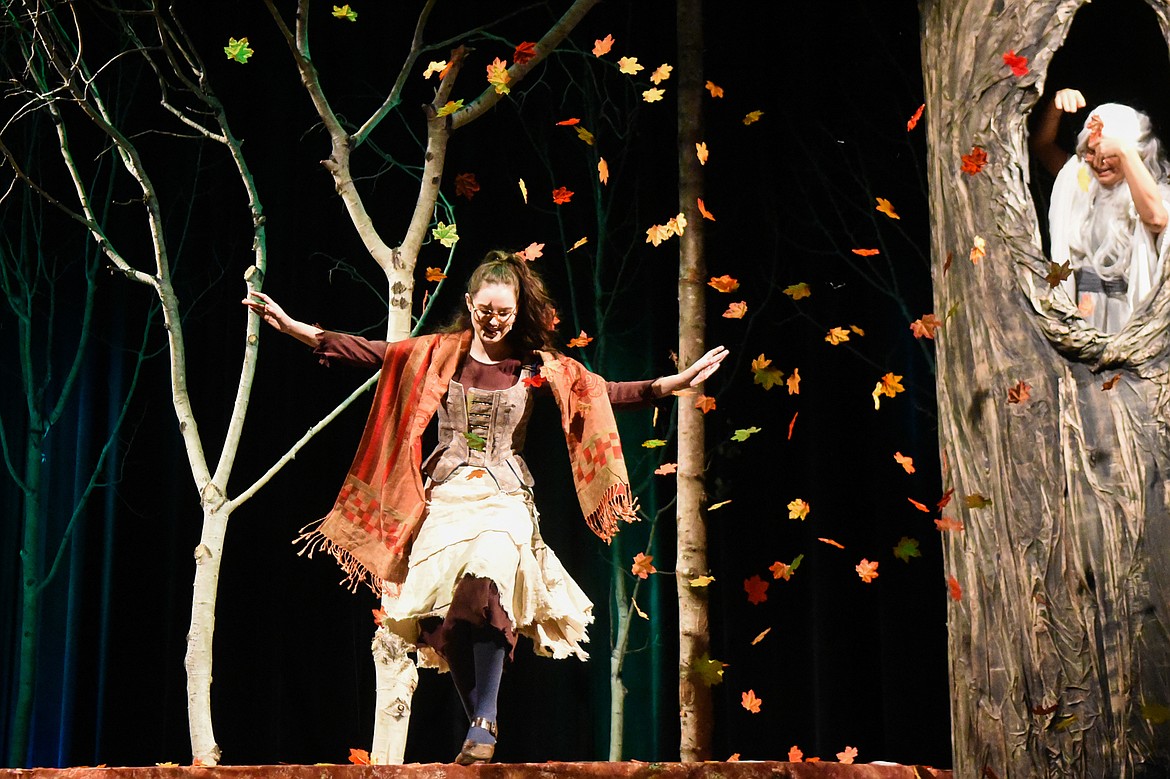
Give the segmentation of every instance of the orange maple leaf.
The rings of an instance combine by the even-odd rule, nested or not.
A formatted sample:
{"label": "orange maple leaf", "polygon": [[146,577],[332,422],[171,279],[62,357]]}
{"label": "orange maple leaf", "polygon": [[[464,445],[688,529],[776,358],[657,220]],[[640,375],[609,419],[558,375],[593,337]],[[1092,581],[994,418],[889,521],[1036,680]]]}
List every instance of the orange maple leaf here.
{"label": "orange maple leaf", "polygon": [[773,579],[783,579],[786,581],[790,580],[792,573],[792,569],[790,565],[780,561],[775,561],[769,568],[773,575]]}
{"label": "orange maple leaf", "polygon": [[798,763],[803,761],[803,752],[795,744],[788,750],[788,762]]}
{"label": "orange maple leaf", "polygon": [[921,511],[925,513],[931,513],[930,508],[924,504],[915,500],[911,498],[906,499],[916,508]]}
{"label": "orange maple leaf", "polygon": [[916,338],[921,338],[934,339],[936,331],[944,324],[934,313],[929,313],[924,315],[910,324],[910,328]]}
{"label": "orange maple leaf", "polygon": [[961,532],[965,529],[963,523],[959,520],[945,516],[934,520],[936,527],[939,531],[950,531]]}
{"label": "orange maple leaf", "polygon": [[437,282],[446,278],[446,274],[444,274],[440,268],[434,267],[426,267],[425,280],[428,282]]}
{"label": "orange maple leaf", "polygon": [[1016,54],[1014,50],[1010,50],[1003,54],[1003,61],[1011,70],[1015,76],[1020,77],[1027,74],[1029,70],[1027,63],[1027,58]]}
{"label": "orange maple leaf", "polygon": [[664,463],[654,470],[655,475],[664,475],[675,474],[677,471],[677,463]]}
{"label": "orange maple leaf", "polygon": [[849,340],[849,331],[841,327],[832,327],[829,331],[824,340],[832,345],[836,345]]}
{"label": "orange maple leaf", "polygon": [[762,579],[758,575],[754,575],[744,581],[744,589],[747,594],[748,601],[753,605],[757,605],[767,600],[766,593],[770,583]]}
{"label": "orange maple leaf", "polygon": [[909,474],[915,473],[915,469],[912,457],[904,456],[899,452],[895,452],[894,458],[904,469]]}
{"label": "orange maple leaf", "polygon": [[841,549],[845,549],[844,545],[841,544],[833,539],[829,538],[824,538],[822,537],[817,539],[819,541],[824,543],[835,547]]}
{"label": "orange maple leaf", "polygon": [[948,575],[947,582],[949,594],[952,600],[957,601],[961,600],[962,596],[962,588],[956,577]]}
{"label": "orange maple leaf", "polygon": [[532,242],[526,248],[516,253],[517,256],[526,261],[533,261],[539,258],[543,255],[543,251],[545,244]]}
{"label": "orange maple leaf", "polygon": [[876,249],[867,249],[855,248],[850,251],[855,254],[860,256],[867,257],[874,256],[880,254],[880,250]]}
{"label": "orange maple leaf", "polygon": [[700,395],[696,400],[694,406],[705,414],[716,408],[716,401],[713,397],[705,395]]}
{"label": "orange maple leaf", "polygon": [[358,765],[370,765],[371,763],[368,751],[361,749],[350,748],[349,762]]}
{"label": "orange maple leaf", "polygon": [[521,381],[527,386],[535,388],[539,388],[545,384],[546,380],[544,376],[540,374],[538,374],[525,378]]}
{"label": "orange maple leaf", "polygon": [[836,754],[839,762],[843,764],[852,764],[858,754],[858,750],[855,748],[847,745],[844,750]]}
{"label": "orange maple leaf", "polygon": [[876,210],[883,213],[893,219],[900,219],[900,217],[895,211],[891,202],[885,198],[877,197],[876,200],[877,203]]}
{"label": "orange maple leaf", "polygon": [[575,117],[572,117],[567,119],[559,121],[555,124],[558,126],[573,126],[579,124],[581,120]]}
{"label": "orange maple leaf", "polygon": [[666,240],[673,236],[674,232],[668,226],[660,225],[654,225],[647,229],[647,237],[646,242],[651,243],[656,247]]}
{"label": "orange maple leaf", "polygon": [[1030,398],[1031,386],[1022,380],[1018,380],[1017,384],[1007,389],[1007,398],[1009,404],[1022,404],[1027,402]]}
{"label": "orange maple leaf", "polygon": [[474,173],[469,172],[456,175],[455,180],[454,179],[456,196],[461,196],[466,198],[470,201],[480,188]]}
{"label": "orange maple leaf", "polygon": [[1113,389],[1121,378],[1121,374],[1116,374],[1111,378],[1102,383],[1101,391],[1108,391]]}
{"label": "orange maple leaf", "polygon": [[380,627],[382,626],[387,617],[386,613],[382,608],[371,610],[374,618],[375,624]]}
{"label": "orange maple leaf", "polygon": [[708,285],[720,292],[729,293],[739,288],[739,282],[735,279],[726,274],[719,277],[712,277],[708,283]]}
{"label": "orange maple leaf", "polygon": [[707,146],[705,142],[696,142],[696,155],[701,165],[705,165],[708,159],[709,154]]}
{"label": "orange maple leaf", "polygon": [[702,217],[711,221],[716,221],[714,215],[706,208],[702,198],[697,198],[697,205]]}
{"label": "orange maple leaf", "polygon": [[600,183],[607,186],[609,175],[608,165],[604,158],[599,158],[598,167],[598,175]]}
{"label": "orange maple leaf", "polygon": [[510,80],[507,63],[496,57],[494,61],[486,66],[487,78],[488,83],[493,86],[497,94],[508,94],[510,91],[508,84]]}
{"label": "orange maple leaf", "polygon": [[653,71],[650,77],[651,82],[657,85],[663,81],[668,80],[673,69],[670,65],[664,63]]}
{"label": "orange maple leaf", "polygon": [[600,57],[608,53],[611,49],[614,43],[614,39],[611,34],[607,34],[605,38],[596,40],[592,52],[595,56]]}
{"label": "orange maple leaf", "polygon": [[919,105],[919,107],[907,122],[907,132],[908,132],[914,129],[918,123],[923,113],[926,104]]}
{"label": "orange maple leaf", "polygon": [[579,336],[572,338],[567,345],[569,348],[582,347],[586,346],[594,339],[588,336],[584,330],[581,330]]}
{"label": "orange maple leaf", "polygon": [[523,65],[535,58],[536,54],[535,47],[537,43],[531,42],[522,42],[515,47],[513,58],[513,62],[517,65]]}
{"label": "orange maple leaf", "polygon": [[877,569],[879,565],[877,561],[872,562],[867,559],[863,558],[855,568],[856,571],[864,583],[870,583],[879,576]]}
{"label": "orange maple leaf", "polygon": [[973,245],[970,251],[969,258],[973,264],[978,264],[978,262],[986,257],[986,240],[980,236],[976,235],[973,240]]}
{"label": "orange maple leaf", "polygon": [[705,87],[713,98],[722,98],[724,95],[724,90],[709,80],[705,83]]}
{"label": "orange maple leaf", "polygon": [[904,391],[904,387],[900,383],[903,377],[900,375],[896,375],[891,372],[884,375],[879,382],[881,389],[881,394],[893,398],[896,394]]}
{"label": "orange maple leaf", "polygon": [[467,480],[481,478],[487,474],[487,470],[480,468],[476,468],[467,473]]}
{"label": "orange maple leaf", "polygon": [[790,519],[796,519],[805,520],[811,509],[810,504],[800,498],[795,498],[787,504]]}
{"label": "orange maple leaf", "polygon": [[800,390],[799,388],[800,378],[797,368],[794,368],[792,373],[786,381],[787,388],[790,395],[799,394]]}
{"label": "orange maple leaf", "polygon": [[562,186],[552,191],[552,199],[555,204],[564,204],[570,202],[574,192]]}
{"label": "orange maple leaf", "polygon": [[634,557],[631,572],[640,579],[647,579],[650,574],[656,573],[656,569],[652,564],[653,557],[640,552]]}
{"label": "orange maple leaf", "polygon": [[981,147],[975,144],[969,154],[965,154],[961,155],[961,171],[969,175],[973,176],[981,171],[988,161],[987,152]]}
{"label": "orange maple leaf", "polygon": [[722,315],[724,318],[741,319],[745,316],[747,309],[747,305],[745,301],[741,301],[730,303],[728,309]]}
{"label": "orange maple leaf", "polygon": [[747,692],[742,693],[741,698],[741,705],[747,710],[752,713],[759,713],[762,702],[750,688]]}

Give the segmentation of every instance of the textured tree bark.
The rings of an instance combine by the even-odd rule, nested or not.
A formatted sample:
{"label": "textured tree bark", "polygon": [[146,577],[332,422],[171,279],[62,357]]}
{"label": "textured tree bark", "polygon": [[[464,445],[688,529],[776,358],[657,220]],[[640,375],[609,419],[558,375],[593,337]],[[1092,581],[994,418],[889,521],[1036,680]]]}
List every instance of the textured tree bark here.
{"label": "textured tree bark", "polygon": [[[711,692],[691,672],[697,661],[709,654],[708,606],[703,588],[690,587],[689,581],[708,572],[704,502],[705,441],[703,415],[694,405],[696,393],[688,392],[681,395],[678,407],[677,533],[676,582],[679,600],[680,662],[680,760],[701,761],[711,758],[712,705]],[[680,238],[679,309],[679,365],[690,365],[705,352],[705,260],[702,243],[701,218],[697,212],[696,198],[701,196],[702,177],[694,146],[702,138],[702,0],[680,0],[677,6],[678,54],[678,141],[680,210],[687,218],[687,228]]]}
{"label": "textured tree bark", "polygon": [[[1025,115],[1037,104],[1051,53],[1061,44],[1080,0],[1036,0],[1030,2],[922,0],[924,77],[928,136],[935,312],[951,312],[937,342],[939,415],[944,474],[956,497],[944,512],[963,521],[965,531],[944,533],[945,570],[963,589],[949,611],[954,766],[957,777],[1122,777],[1164,775],[1170,762],[1170,591],[1170,512],[1167,507],[1167,348],[1170,302],[1167,267],[1149,305],[1112,337],[1088,327],[1075,312],[1051,299],[1034,206],[1028,190]],[[978,175],[960,173],[960,157],[975,145],[985,148],[990,162]],[[1017,78],[1002,60],[1009,49],[1028,57],[1030,72]],[[1022,379],[1032,387],[1029,402],[1010,405],[1005,391]],[[987,256],[976,264],[967,258],[977,234],[987,240]],[[965,499],[978,493],[991,501],[981,509]],[[1165,35],[1167,6],[1154,5]],[[1103,381],[1120,373],[1116,388],[1102,392]]]}

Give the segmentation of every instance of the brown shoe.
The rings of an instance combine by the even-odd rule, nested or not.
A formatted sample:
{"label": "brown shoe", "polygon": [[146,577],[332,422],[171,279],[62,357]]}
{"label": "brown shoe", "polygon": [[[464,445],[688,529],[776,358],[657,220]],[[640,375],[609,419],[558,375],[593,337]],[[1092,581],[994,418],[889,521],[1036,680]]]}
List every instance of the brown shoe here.
{"label": "brown shoe", "polygon": [[[463,743],[461,750],[454,762],[459,765],[471,765],[477,763],[485,763],[490,762],[494,754],[495,744],[477,742],[467,738]],[[490,733],[494,738],[497,734],[497,724],[482,717],[472,719],[471,727],[478,727]]]}

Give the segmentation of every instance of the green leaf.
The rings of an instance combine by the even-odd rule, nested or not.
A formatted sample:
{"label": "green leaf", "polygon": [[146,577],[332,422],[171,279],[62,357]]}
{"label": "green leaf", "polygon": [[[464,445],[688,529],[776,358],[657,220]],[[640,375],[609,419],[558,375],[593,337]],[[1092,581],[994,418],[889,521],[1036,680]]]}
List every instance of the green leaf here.
{"label": "green leaf", "polygon": [[642,446],[646,448],[656,448],[665,446],[667,442],[662,439],[648,439],[642,443]]}
{"label": "green leaf", "polygon": [[1142,717],[1151,723],[1157,725],[1170,721],[1170,707],[1161,704],[1153,703],[1141,704],[1141,709]]}
{"label": "green leaf", "polygon": [[912,557],[921,557],[918,540],[903,536],[893,550],[895,556],[904,562],[908,563]]}
{"label": "green leaf", "polygon": [[750,427],[743,429],[736,429],[731,438],[731,440],[740,442],[745,441],[752,435],[756,433],[761,432],[762,428],[756,427]]}
{"label": "green leaf", "polygon": [[238,40],[234,38],[229,38],[229,44],[224,48],[224,52],[228,59],[233,60],[242,64],[246,64],[254,52],[248,45],[248,37],[243,37]]}
{"label": "green leaf", "polygon": [[803,554],[798,554],[789,565],[790,572],[795,572],[800,565],[803,559]]}
{"label": "green leaf", "polygon": [[717,685],[723,681],[723,675],[726,664],[710,658],[708,652],[704,652],[691,667],[691,672],[704,686],[711,687]]}
{"label": "green leaf", "polygon": [[789,295],[794,301],[811,296],[811,289],[807,283],[803,282],[788,286],[784,291],[784,294]]}
{"label": "green leaf", "polygon": [[355,22],[357,18],[357,13],[351,9],[349,5],[346,4],[342,6],[333,6],[332,15],[339,19],[345,19],[352,22]]}
{"label": "green leaf", "polygon": [[762,385],[765,390],[769,390],[776,385],[782,383],[784,375],[782,371],[772,368],[761,368],[753,371],[753,383]]}
{"label": "green leaf", "polygon": [[454,113],[462,108],[464,104],[463,98],[455,101],[449,101],[437,111],[436,116],[439,117],[443,117]]}
{"label": "green leaf", "polygon": [[472,432],[465,432],[463,434],[467,441],[469,449],[480,451],[484,451],[486,447],[486,440],[480,436]]}
{"label": "green leaf", "polygon": [[992,500],[978,493],[974,493],[966,496],[965,500],[968,507],[974,509],[980,509],[992,505]]}
{"label": "green leaf", "polygon": [[455,224],[447,225],[441,221],[437,223],[437,227],[432,230],[432,236],[446,248],[452,248],[459,239]]}

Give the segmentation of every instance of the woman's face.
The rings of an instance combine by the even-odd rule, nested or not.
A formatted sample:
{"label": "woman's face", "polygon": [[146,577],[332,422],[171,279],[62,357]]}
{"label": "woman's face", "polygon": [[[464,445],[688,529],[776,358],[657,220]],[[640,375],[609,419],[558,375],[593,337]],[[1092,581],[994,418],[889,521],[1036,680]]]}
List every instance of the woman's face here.
{"label": "woman's face", "polygon": [[1124,174],[1120,166],[1120,160],[1118,156],[1105,154],[1095,145],[1090,145],[1085,151],[1083,156],[1086,163],[1090,168],[1100,184],[1104,187],[1111,188],[1124,181]]}
{"label": "woman's face", "polygon": [[508,284],[493,283],[484,285],[473,294],[466,294],[465,299],[470,313],[473,330],[477,338],[486,345],[496,345],[502,342],[511,330],[516,318],[518,305],[516,291]]}

